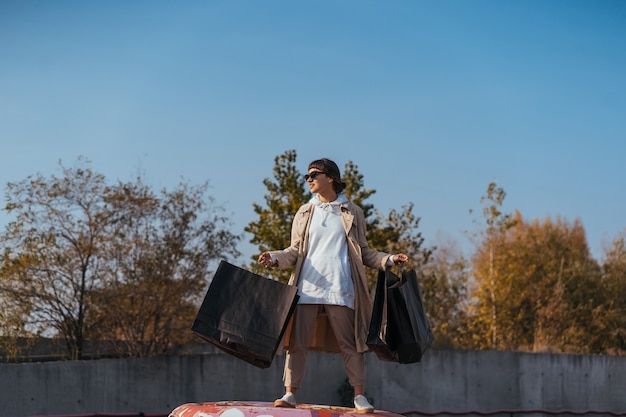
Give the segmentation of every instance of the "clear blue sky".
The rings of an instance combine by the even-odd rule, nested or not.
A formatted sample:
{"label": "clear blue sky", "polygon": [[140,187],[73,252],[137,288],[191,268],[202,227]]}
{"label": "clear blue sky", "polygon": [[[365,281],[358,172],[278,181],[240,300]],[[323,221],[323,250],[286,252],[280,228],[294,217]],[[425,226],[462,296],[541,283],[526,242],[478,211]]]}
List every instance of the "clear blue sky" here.
{"label": "clear blue sky", "polygon": [[[348,159],[357,165],[368,187],[378,191],[370,200],[383,213],[413,202],[428,246],[436,244],[442,235],[468,248],[464,231],[476,229],[469,209],[477,210],[488,183],[495,179],[507,192],[504,211],[520,210],[525,219],[559,217],[582,220],[593,255],[600,261],[603,246],[626,228],[626,4],[623,0],[532,0],[421,1],[417,0],[255,1],[218,1],[106,0],[98,1],[0,0],[0,186],[37,173],[58,175],[58,160],[72,166],[79,155],[92,160],[92,167],[112,181],[133,179],[140,172],[154,188],[173,187],[183,178],[195,185],[210,181],[212,195],[232,214],[234,234],[256,218],[251,204],[264,202],[263,178],[272,177],[275,156],[295,148],[302,173],[310,160],[328,156],[342,167]],[[245,237],[241,249],[248,258],[254,251]],[[1,211],[0,224],[3,228],[9,218]]]}

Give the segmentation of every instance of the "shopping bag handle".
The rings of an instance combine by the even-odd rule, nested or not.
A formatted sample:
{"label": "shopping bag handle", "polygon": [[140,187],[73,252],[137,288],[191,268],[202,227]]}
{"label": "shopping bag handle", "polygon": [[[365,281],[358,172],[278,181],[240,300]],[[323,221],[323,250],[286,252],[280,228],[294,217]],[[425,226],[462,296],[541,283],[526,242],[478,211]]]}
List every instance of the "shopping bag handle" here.
{"label": "shopping bag handle", "polygon": [[[395,275],[398,279],[390,285],[386,285],[386,288],[389,289],[401,287],[406,281],[406,279],[403,275],[403,266],[403,264],[396,265],[398,271]],[[389,266],[385,269],[391,271],[393,267]]]}

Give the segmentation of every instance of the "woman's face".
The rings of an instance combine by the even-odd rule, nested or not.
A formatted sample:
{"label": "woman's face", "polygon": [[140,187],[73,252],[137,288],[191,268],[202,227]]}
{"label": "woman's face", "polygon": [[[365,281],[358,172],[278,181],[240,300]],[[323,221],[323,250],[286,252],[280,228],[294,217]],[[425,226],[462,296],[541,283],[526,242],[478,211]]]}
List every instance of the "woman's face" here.
{"label": "woman's face", "polygon": [[313,193],[324,194],[330,191],[333,191],[333,180],[322,171],[316,168],[312,168],[308,170],[307,183],[312,194]]}

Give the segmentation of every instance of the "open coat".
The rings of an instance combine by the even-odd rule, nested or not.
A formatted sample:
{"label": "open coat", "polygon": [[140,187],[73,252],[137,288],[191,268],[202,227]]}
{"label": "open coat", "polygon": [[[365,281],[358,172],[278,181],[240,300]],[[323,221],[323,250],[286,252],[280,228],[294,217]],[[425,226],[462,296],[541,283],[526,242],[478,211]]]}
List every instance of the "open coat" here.
{"label": "open coat", "polygon": [[[390,254],[373,250],[369,248],[366,238],[366,225],[363,210],[355,204],[349,201],[340,205],[342,221],[348,245],[348,250],[352,279],[354,284],[355,336],[357,350],[365,353],[368,349],[366,342],[372,311],[372,300],[369,292],[365,266],[376,269],[384,269]],[[297,285],[303,261],[307,253],[310,222],[315,205],[311,203],[300,207],[294,217],[291,232],[291,239],[290,246],[282,250],[271,252],[277,262],[276,267],[281,269],[294,268],[288,284]],[[340,352],[336,339],[324,313],[318,317],[314,335],[309,349],[331,352]],[[284,337],[284,347],[289,350],[290,325]]]}

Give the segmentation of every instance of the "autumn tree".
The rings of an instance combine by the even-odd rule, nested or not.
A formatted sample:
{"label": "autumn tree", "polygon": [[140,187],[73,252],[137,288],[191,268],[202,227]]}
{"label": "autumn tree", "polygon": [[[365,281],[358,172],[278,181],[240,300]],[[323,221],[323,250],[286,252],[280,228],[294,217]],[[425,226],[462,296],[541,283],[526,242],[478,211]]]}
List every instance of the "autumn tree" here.
{"label": "autumn tree", "polygon": [[475,317],[473,324],[473,331],[475,335],[485,335],[485,331],[489,331],[489,338],[485,340],[475,340],[479,347],[490,347],[496,350],[499,346],[499,314],[498,307],[501,302],[501,297],[498,293],[497,284],[499,280],[497,264],[502,240],[507,230],[515,224],[515,220],[508,214],[500,211],[507,193],[494,181],[488,185],[485,195],[481,196],[482,212],[486,227],[480,234],[481,242],[475,256],[483,260],[486,256],[486,262],[480,262],[480,267],[474,267],[474,277],[479,283],[476,296],[482,301],[478,304],[479,311],[472,312]]}
{"label": "autumn tree", "polygon": [[606,300],[603,313],[597,320],[601,327],[606,353],[621,354],[626,354],[626,228],[605,248],[602,264],[602,282],[606,292]]}
{"label": "autumn tree", "polygon": [[93,305],[92,294],[94,289],[103,285],[104,277],[101,273],[103,263],[100,254],[100,248],[111,232],[110,212],[105,201],[108,189],[103,176],[88,169],[62,167],[63,176],[48,179],[40,175],[29,177],[21,182],[8,184],[6,212],[17,214],[16,219],[8,224],[2,239],[5,249],[2,265],[2,285],[0,289],[3,299],[10,304],[10,311],[21,311],[31,330],[36,334],[53,335],[63,335],[72,359],[80,358],[84,347],[86,321]]}
{"label": "autumn tree", "polygon": [[[75,168],[61,167],[62,175],[47,178],[40,174],[7,185],[5,211],[16,216],[1,235],[4,251],[1,262],[0,298],[12,316],[23,320],[23,328],[34,334],[64,338],[71,358],[81,359],[87,336],[116,337],[129,343],[155,342],[162,346],[169,345],[161,339],[179,337],[172,329],[180,327],[179,321],[190,323],[189,307],[207,278],[209,262],[224,254],[238,255],[234,245],[238,238],[225,229],[225,218],[217,216],[212,217],[204,195],[206,188],[193,189],[183,185],[173,192],[165,192],[158,198],[140,181],[112,186],[108,185],[104,176],[93,171],[82,157]],[[151,328],[129,330],[131,326]]]}
{"label": "autumn tree", "polygon": [[[32,334],[26,329],[28,312],[15,307],[9,298],[4,296],[0,295],[0,353],[0,361],[5,361],[9,362],[17,359],[22,351],[30,347],[33,341]],[[3,282],[2,272],[0,270],[0,282]]]}
{"label": "autumn tree", "polygon": [[112,347],[118,354],[137,357],[153,356],[171,352],[173,348],[188,342],[192,335],[189,329],[197,311],[197,305],[204,294],[208,275],[213,263],[239,254],[235,246],[238,238],[223,227],[228,221],[221,208],[216,206],[213,198],[206,196],[208,185],[195,186],[182,182],[173,191],[163,190],[156,194],[139,179],[134,183],[120,183],[111,190],[109,201],[115,214],[116,235],[107,246],[109,280],[106,287],[96,292],[97,307],[90,326],[90,333],[94,338],[105,339],[111,335],[115,336]]}
{"label": "autumn tree", "polygon": [[459,348],[465,346],[472,335],[468,332],[466,311],[468,298],[468,289],[470,269],[468,260],[463,256],[453,241],[437,242],[437,248],[433,252],[429,262],[421,269],[420,280],[421,291],[425,302],[425,306],[434,336],[434,347],[443,348]]}
{"label": "autumn tree", "polygon": [[604,299],[598,266],[591,256],[587,245],[584,228],[578,220],[570,223],[561,218],[526,222],[517,211],[514,226],[507,230],[497,242],[498,246],[492,257],[489,240],[478,250],[474,259],[474,274],[481,286],[477,294],[479,308],[484,315],[488,315],[494,300],[491,294],[495,294],[495,306],[497,310],[498,348],[508,350],[549,351],[585,353],[597,352],[601,347],[596,324],[589,320],[601,312]]}

